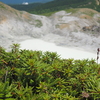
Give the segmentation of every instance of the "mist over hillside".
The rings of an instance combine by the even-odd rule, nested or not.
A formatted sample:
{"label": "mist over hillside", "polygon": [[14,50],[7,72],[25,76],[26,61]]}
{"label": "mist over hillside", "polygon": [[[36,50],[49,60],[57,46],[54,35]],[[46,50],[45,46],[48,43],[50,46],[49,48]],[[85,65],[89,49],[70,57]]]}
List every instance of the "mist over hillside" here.
{"label": "mist over hillside", "polygon": [[[67,47],[79,48],[91,51],[92,52],[94,52],[99,46],[100,48],[100,13],[94,10],[86,8],[69,9],[65,11],[63,10],[55,13],[50,16],[47,17],[47,16],[31,14],[27,12],[23,11],[19,11],[12,8],[11,7],[0,2],[0,41],[0,45],[6,48],[7,48],[13,43],[18,43],[21,41],[28,39],[36,38],[53,43],[54,43],[57,45]],[[30,45],[32,45],[31,43]]]}

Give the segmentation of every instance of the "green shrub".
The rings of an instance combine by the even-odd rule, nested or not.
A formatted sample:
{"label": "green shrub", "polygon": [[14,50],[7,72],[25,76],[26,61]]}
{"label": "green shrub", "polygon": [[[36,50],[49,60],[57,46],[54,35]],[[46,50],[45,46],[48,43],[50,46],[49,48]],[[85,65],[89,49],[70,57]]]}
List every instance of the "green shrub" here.
{"label": "green shrub", "polygon": [[2,48],[0,48],[0,100],[99,100],[100,98],[100,65],[96,63],[93,59],[90,60],[86,59],[82,60],[66,59],[61,59],[59,55],[57,53],[53,52],[31,51],[33,50],[21,50],[17,48],[14,47],[12,51],[11,52],[7,52]]}

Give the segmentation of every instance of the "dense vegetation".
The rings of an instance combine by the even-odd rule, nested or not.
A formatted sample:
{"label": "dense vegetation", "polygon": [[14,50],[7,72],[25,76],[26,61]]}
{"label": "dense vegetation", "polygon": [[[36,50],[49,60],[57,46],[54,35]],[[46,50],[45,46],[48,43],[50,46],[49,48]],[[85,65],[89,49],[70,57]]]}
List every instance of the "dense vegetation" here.
{"label": "dense vegetation", "polygon": [[27,5],[18,4],[12,5],[14,4],[10,5],[8,5],[18,10],[30,11],[28,10],[33,9],[36,7],[40,5],[42,5],[42,3],[34,3]]}
{"label": "dense vegetation", "polygon": [[[100,11],[100,7],[98,4],[97,6],[96,0],[56,0],[46,3],[42,4],[38,4],[34,5],[35,4],[29,4],[29,6],[23,6],[23,10],[25,10],[31,13],[38,14],[42,14],[46,15],[48,13],[54,12],[67,9],[74,8],[90,8],[95,10]],[[19,6],[14,7],[17,9],[18,9],[21,7]]]}
{"label": "dense vegetation", "polygon": [[65,59],[61,59],[60,56],[53,52],[31,51],[33,50],[20,50],[19,48],[19,44],[14,44],[10,47],[13,49],[9,52],[6,52],[1,46],[0,49],[0,100],[100,100],[100,65],[99,65],[93,60],[89,60],[87,59],[83,60]]}

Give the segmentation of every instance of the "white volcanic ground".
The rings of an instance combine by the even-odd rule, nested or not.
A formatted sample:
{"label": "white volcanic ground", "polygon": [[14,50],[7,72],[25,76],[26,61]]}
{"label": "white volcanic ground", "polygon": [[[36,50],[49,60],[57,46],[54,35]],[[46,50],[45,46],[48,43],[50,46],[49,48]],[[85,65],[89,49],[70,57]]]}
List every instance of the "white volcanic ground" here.
{"label": "white volcanic ground", "polygon": [[[88,19],[88,18],[86,19],[71,15],[71,13],[66,13],[68,12],[62,11],[58,12],[49,17],[31,14],[30,14],[26,12],[22,12],[14,11],[13,13],[9,12],[4,12],[3,10],[0,14],[0,15],[4,14],[5,17],[2,17],[0,25],[0,45],[8,49],[9,46],[14,43],[20,43],[21,45],[21,49],[28,49],[37,50],[48,51],[57,52],[63,58],[85,59],[89,58],[90,59],[96,59],[96,56],[97,48],[100,48],[100,35],[94,36],[93,34],[89,34],[85,33],[82,31],[81,30],[84,26],[99,25],[95,18],[95,16],[93,20]],[[100,14],[97,14],[95,15],[97,19],[100,18]]]}
{"label": "white volcanic ground", "polygon": [[[38,39],[28,39],[30,40],[26,40],[22,42],[20,42],[21,48],[21,49],[36,50],[40,50],[44,52],[46,51],[55,52],[59,55],[60,55],[61,58],[64,58],[69,59],[70,58],[84,60],[82,59],[87,59],[92,60],[90,59],[95,59],[96,62],[96,55],[97,57],[96,53],[94,53],[88,52],[78,48],[79,49],[64,47],[58,46],[53,43],[46,42],[42,40]],[[100,59],[98,62],[100,63]]]}
{"label": "white volcanic ground", "polygon": [[[95,17],[93,21],[91,21],[88,19],[84,19],[71,15],[71,13],[68,13],[64,11],[59,11],[61,12],[58,12],[49,17],[37,15],[31,14],[26,13],[28,12],[24,12],[23,11],[23,16],[29,17],[31,19],[26,19],[23,17],[19,17],[22,16],[22,15],[18,16],[17,14],[15,18],[8,17],[11,16],[6,14],[3,16],[5,16],[9,19],[4,20],[0,25],[0,45],[6,48],[10,47],[8,46],[14,43],[18,43],[18,42],[32,38],[38,38],[43,40],[47,42],[54,43],[57,45],[67,47],[81,48],[90,52],[96,52],[96,49],[100,47],[100,35],[96,36],[94,36],[91,34],[84,33],[84,32],[80,30],[85,26],[90,26],[96,24],[96,25],[99,24],[96,20],[95,22]],[[100,14],[97,15],[100,17]],[[1,15],[3,14],[2,12]],[[11,15],[14,16],[16,15]]]}

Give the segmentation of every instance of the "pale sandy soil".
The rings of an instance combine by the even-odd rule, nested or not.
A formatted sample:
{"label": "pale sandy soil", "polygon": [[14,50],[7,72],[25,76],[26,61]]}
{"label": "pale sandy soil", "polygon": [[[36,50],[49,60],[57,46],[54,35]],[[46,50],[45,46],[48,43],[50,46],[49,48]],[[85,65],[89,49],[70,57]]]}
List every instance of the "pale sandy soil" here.
{"label": "pale sandy soil", "polygon": [[[36,50],[40,50],[44,52],[47,51],[54,52],[58,52],[56,53],[62,57],[60,58],[65,58],[69,59],[67,58],[81,59],[91,59],[89,60],[94,59],[96,60],[96,55],[97,57],[96,53],[87,52],[87,51],[79,49],[78,47],[78,49],[65,47],[58,46],[53,43],[46,42],[42,40],[38,39],[28,39],[30,40],[26,40],[22,42],[20,42],[21,48],[21,49]],[[99,62],[100,64],[100,59]]]}

